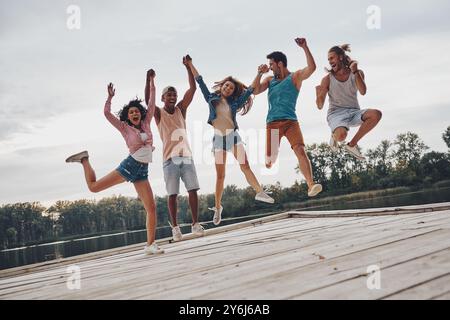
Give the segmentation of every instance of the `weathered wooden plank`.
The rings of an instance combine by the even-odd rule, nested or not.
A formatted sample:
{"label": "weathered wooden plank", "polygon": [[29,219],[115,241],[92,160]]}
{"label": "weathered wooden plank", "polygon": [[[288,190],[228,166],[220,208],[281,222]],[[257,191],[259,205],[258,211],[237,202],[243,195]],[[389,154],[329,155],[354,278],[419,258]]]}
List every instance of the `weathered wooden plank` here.
{"label": "weathered wooden plank", "polygon": [[382,297],[382,299],[391,300],[423,300],[434,299],[438,297],[442,296],[449,292],[450,286],[450,270],[449,273],[445,275],[439,276],[436,278],[431,280],[425,281],[422,283],[414,285],[411,287],[402,289],[398,292]]}
{"label": "weathered wooden plank", "polygon": [[[413,255],[447,245],[441,234],[449,230],[450,213],[443,211],[400,216],[379,216],[340,218],[289,219],[251,224],[237,230],[227,229],[225,233],[218,233],[202,238],[164,245],[167,250],[167,254],[156,257],[145,257],[136,249],[105,257],[98,257],[93,260],[83,260],[76,262],[82,269],[83,290],[76,292],[69,292],[66,287],[65,265],[56,264],[25,275],[0,279],[0,299],[24,298],[37,299],[82,299],[112,298],[117,299],[140,298],[198,298],[205,294],[207,299],[213,298],[219,291],[226,300],[235,294],[230,288],[249,294],[272,290],[273,283],[267,280],[274,276],[283,290],[291,293],[291,298],[299,294],[296,288],[284,283],[284,278],[280,274],[296,274],[298,269],[310,274],[315,281],[310,290],[315,290],[320,282],[313,276],[318,272],[324,272],[333,266],[333,271],[325,277],[331,287],[336,286],[336,268],[350,262],[357,266],[366,253],[385,248],[392,263],[397,250],[402,250],[398,256]],[[402,242],[415,244],[416,251],[394,246]],[[356,269],[349,266],[345,273],[354,274]],[[419,238],[430,244],[417,243]],[[442,240],[432,242],[433,236]],[[407,286],[398,290],[406,292]],[[348,258],[358,256],[355,260]],[[326,257],[321,261],[320,256]],[[341,278],[343,273],[338,273]]]}
{"label": "weathered wooden plank", "polygon": [[[336,299],[379,299],[402,290],[403,289],[444,276],[449,274],[450,266],[450,246],[448,249],[430,254],[422,257],[419,257],[391,266],[381,268],[381,290],[368,290],[366,282],[366,277],[362,276],[316,290],[298,297],[302,299]],[[446,283],[447,290],[450,289],[450,283]]]}
{"label": "weathered wooden plank", "polygon": [[[313,256],[315,262],[316,260],[317,262],[318,258],[314,256],[314,258]],[[312,256],[312,252],[310,252],[311,257]],[[125,290],[127,289],[125,288],[121,288]],[[118,285],[120,286],[120,282]],[[133,286],[134,285],[130,286],[133,287]],[[164,284],[163,285],[164,287]]]}

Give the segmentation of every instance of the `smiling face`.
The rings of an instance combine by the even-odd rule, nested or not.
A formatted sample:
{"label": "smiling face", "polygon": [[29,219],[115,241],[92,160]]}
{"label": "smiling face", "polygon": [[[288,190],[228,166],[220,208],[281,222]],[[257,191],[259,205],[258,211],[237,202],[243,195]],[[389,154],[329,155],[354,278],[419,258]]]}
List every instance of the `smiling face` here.
{"label": "smiling face", "polygon": [[336,52],[332,51],[328,53],[328,60],[331,67],[334,73],[338,72],[343,66],[343,59],[342,55],[340,58],[339,56]]}
{"label": "smiling face", "polygon": [[173,90],[168,90],[162,97],[162,101],[163,103],[164,101],[165,107],[173,107],[176,105],[177,101],[177,92]]}
{"label": "smiling face", "polygon": [[221,90],[221,95],[225,98],[227,98],[233,95],[234,92],[236,87],[234,83],[231,81],[226,81],[221,87],[220,92]]}
{"label": "smiling face", "polygon": [[283,64],[282,62],[278,62],[278,63],[272,59],[269,60],[269,65],[270,69],[273,73],[274,76],[277,77],[280,75]]}
{"label": "smiling face", "polygon": [[132,125],[137,126],[140,124],[141,118],[141,114],[138,108],[136,107],[130,107],[128,111],[128,119],[131,123]]}

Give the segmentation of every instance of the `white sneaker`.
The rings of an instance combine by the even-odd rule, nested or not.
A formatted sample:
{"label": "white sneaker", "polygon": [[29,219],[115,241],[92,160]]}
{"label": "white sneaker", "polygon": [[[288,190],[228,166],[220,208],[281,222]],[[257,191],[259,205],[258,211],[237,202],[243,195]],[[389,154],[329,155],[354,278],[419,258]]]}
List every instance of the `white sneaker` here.
{"label": "white sneaker", "polygon": [[79,153],[78,153],[71,156],[66,159],[65,162],[69,163],[72,162],[77,162],[81,163],[81,160],[89,157],[88,152],[89,151],[84,151]]}
{"label": "white sneaker", "polygon": [[365,158],[360,152],[357,146],[358,145],[356,145],[352,147],[347,144],[345,144],[345,150],[353,156],[359,160],[365,160]]}
{"label": "white sneaker", "polygon": [[198,222],[191,226],[191,231],[194,235],[199,236],[204,236],[204,233],[205,231],[203,227],[200,223],[198,223]]}
{"label": "white sneaker", "polygon": [[215,207],[211,208],[208,208],[209,210],[214,211],[214,215],[213,220],[214,225],[219,225],[221,221],[221,214],[223,210],[223,208],[221,205],[219,210]]}
{"label": "white sneaker", "polygon": [[311,197],[313,197],[320,193],[322,190],[322,185],[320,184],[314,184],[308,192],[308,196]]}
{"label": "white sneaker", "polygon": [[150,245],[147,244],[144,249],[144,254],[149,255],[156,254],[160,254],[164,253],[164,250],[158,247],[159,246],[155,243],[157,242],[154,242]]}
{"label": "white sneaker", "polygon": [[274,203],[274,199],[267,194],[266,191],[263,191],[256,194],[255,199],[256,200],[264,202],[273,204]]}
{"label": "white sneaker", "polygon": [[181,241],[182,239],[182,234],[179,226],[175,226],[177,227],[172,227],[172,229],[173,241],[178,242],[176,241]]}
{"label": "white sneaker", "polygon": [[333,134],[332,134],[330,138],[329,145],[332,151],[333,152],[335,153],[339,151],[339,146],[338,142],[334,139]]}

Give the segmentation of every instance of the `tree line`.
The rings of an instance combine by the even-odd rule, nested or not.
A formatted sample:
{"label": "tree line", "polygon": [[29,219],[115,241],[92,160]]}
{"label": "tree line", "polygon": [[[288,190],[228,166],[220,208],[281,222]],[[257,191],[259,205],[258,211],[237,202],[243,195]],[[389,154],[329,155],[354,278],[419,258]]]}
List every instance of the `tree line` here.
{"label": "tree line", "polygon": [[[408,132],[398,135],[394,141],[383,140],[377,147],[366,151],[366,161],[359,161],[342,151],[333,153],[326,143],[308,145],[306,149],[310,158],[315,179],[325,187],[320,197],[404,186],[426,186],[444,180],[450,179],[450,151],[446,153],[431,151],[416,133]],[[115,196],[98,200],[58,201],[48,209],[38,202],[9,204],[0,207],[0,248],[3,249],[43,242],[53,241],[83,235],[92,235],[111,232],[144,229],[146,216],[144,207],[138,198]],[[249,187],[240,189],[233,185],[226,186],[223,196],[224,218],[246,216],[263,212],[281,210],[290,202],[300,202],[308,200],[306,183],[296,181],[292,186],[283,188],[279,182],[264,187],[271,191],[276,203],[271,205],[254,201],[254,191]],[[200,221],[211,221],[211,214],[208,208],[214,206],[214,194],[199,195],[199,213]],[[156,197],[158,220],[158,226],[167,226],[169,216],[167,206],[167,197]],[[190,223],[191,218],[187,196],[179,196],[179,223]],[[441,137],[450,149],[450,125]]]}

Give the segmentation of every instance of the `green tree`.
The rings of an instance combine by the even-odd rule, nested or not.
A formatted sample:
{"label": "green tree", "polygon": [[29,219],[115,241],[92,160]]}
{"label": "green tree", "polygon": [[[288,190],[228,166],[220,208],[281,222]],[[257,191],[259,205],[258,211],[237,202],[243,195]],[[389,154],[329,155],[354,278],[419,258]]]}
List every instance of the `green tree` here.
{"label": "green tree", "polygon": [[408,132],[404,134],[399,134],[394,142],[396,149],[394,152],[396,163],[398,169],[403,169],[411,167],[413,169],[417,169],[420,160],[426,150],[429,149],[416,133]]}
{"label": "green tree", "polygon": [[450,147],[450,125],[443,134],[443,139],[448,147],[449,149]]}

